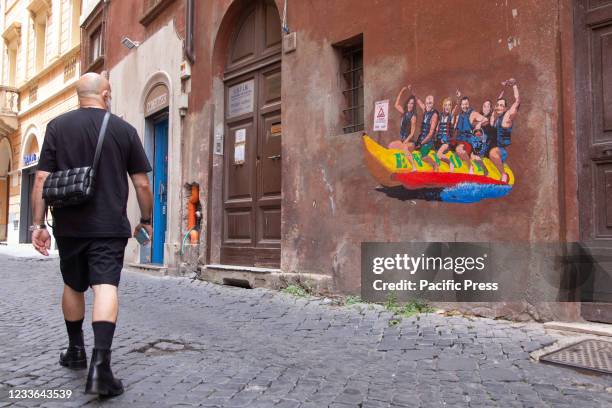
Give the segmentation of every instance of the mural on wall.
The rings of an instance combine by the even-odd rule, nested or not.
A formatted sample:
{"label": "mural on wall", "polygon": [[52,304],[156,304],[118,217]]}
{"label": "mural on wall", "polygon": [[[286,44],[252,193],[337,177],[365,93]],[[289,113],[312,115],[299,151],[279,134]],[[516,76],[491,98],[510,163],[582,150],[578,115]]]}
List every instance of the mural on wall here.
{"label": "mural on wall", "polygon": [[[442,100],[441,111],[435,110],[435,98],[431,95],[427,96],[424,102],[418,97],[410,85],[401,89],[395,100],[394,109],[401,115],[400,138],[383,147],[368,135],[363,136],[366,164],[371,174],[382,186],[378,190],[398,199],[419,199],[461,203],[471,203],[490,198],[500,198],[509,194],[515,182],[514,174],[507,163],[513,125],[518,113],[520,102],[517,80],[513,78],[501,83],[504,88],[497,98],[495,104],[488,100],[483,103],[480,112],[473,108],[469,97],[463,95],[457,89],[455,102],[450,97]],[[514,100],[511,106],[504,96],[506,88],[512,88]],[[402,103],[407,92],[413,93]],[[417,126],[417,119],[420,115],[421,124]],[[376,122],[375,129],[382,128]],[[422,114],[417,115],[417,107]]]}

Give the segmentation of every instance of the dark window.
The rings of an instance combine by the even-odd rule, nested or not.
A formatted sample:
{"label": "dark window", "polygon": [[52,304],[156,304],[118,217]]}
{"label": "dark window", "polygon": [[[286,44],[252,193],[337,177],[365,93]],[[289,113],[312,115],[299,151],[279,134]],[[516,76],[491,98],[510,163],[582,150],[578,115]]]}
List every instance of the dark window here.
{"label": "dark window", "polygon": [[337,45],[336,46],[341,54],[341,62],[340,66],[342,79],[343,89],[342,91],[345,103],[343,110],[343,114],[344,120],[342,129],[344,133],[350,133],[364,130],[364,95],[363,72],[363,38],[360,34],[360,36]]}
{"label": "dark window", "polygon": [[[104,57],[106,46],[106,28],[107,10],[109,2],[105,1],[97,4],[93,10],[82,24],[80,33],[81,43],[80,63],[81,67],[81,72],[96,72],[100,73],[105,67]],[[70,77],[72,69],[69,66],[65,73],[66,78]]]}
{"label": "dark window", "polygon": [[140,20],[140,23],[146,26],[148,25],[170,5],[175,0],[145,0],[143,3],[143,15]]}
{"label": "dark window", "polygon": [[38,86],[36,85],[34,85],[29,88],[29,103],[31,104],[37,101],[37,96]]}
{"label": "dark window", "polygon": [[65,82],[75,77],[76,73],[76,67],[77,57],[75,56],[73,57],[72,57],[65,63],[64,68],[64,80]]}
{"label": "dark window", "polygon": [[90,35],[89,44],[89,62],[92,63],[94,62],[103,55],[102,32],[101,26]]}

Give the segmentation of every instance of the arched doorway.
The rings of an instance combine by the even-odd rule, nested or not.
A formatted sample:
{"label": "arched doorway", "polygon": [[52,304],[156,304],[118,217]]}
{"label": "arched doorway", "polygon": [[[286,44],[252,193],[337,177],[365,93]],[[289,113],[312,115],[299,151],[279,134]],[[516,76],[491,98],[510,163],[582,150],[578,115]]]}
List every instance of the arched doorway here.
{"label": "arched doorway", "polygon": [[3,138],[0,142],[0,241],[6,241],[8,232],[8,220],[9,200],[10,173],[12,151],[8,138]]}
{"label": "arched doorway", "polygon": [[168,211],[168,156],[169,134],[169,107],[170,95],[168,86],[163,83],[156,83],[149,91],[145,100],[144,113],[146,122],[145,141],[145,147],[154,171],[149,175],[154,197],[152,226],[153,230],[153,236],[151,240],[150,248],[142,248],[141,253],[141,263],[150,263],[163,265],[165,260],[164,254],[166,239]]}
{"label": "arched doorway", "polygon": [[250,3],[238,22],[230,38],[230,45],[224,73],[225,93],[225,123],[222,244],[221,249],[221,263],[235,265],[280,267],[281,210],[281,25],[278,11],[273,0],[258,0]]}
{"label": "arched doorway", "polygon": [[29,232],[29,226],[33,224],[32,213],[31,193],[34,185],[35,175],[38,161],[40,153],[40,149],[37,137],[37,129],[31,128],[24,139],[21,161],[21,195],[20,218],[20,226],[19,230],[20,234],[20,243],[31,243],[31,235]]}

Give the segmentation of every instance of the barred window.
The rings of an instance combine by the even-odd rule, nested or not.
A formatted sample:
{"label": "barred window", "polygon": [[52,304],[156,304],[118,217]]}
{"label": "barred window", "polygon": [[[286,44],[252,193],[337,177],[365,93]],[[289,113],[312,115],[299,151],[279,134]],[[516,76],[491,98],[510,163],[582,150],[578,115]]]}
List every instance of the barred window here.
{"label": "barred window", "polygon": [[37,101],[37,99],[38,85],[34,85],[29,88],[29,103],[31,104]]}
{"label": "barred window", "polygon": [[350,133],[364,130],[364,93],[363,70],[363,35],[359,36],[335,45],[341,54],[340,70],[343,81],[343,95],[345,103],[343,110],[344,123],[342,128],[344,133]]}
{"label": "barred window", "polygon": [[65,63],[64,68],[64,80],[65,82],[75,77],[76,73],[76,67],[77,57],[73,56]]}

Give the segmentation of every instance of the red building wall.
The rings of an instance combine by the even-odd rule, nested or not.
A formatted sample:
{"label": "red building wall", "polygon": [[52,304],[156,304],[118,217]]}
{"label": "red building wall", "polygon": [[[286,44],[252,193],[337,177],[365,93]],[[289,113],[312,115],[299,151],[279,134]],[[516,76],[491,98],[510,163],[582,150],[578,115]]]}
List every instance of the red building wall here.
{"label": "red building wall", "polygon": [[[109,5],[109,10],[107,24],[107,36],[106,67],[110,70],[131,51],[121,45],[121,40],[126,36],[134,41],[144,42],[161,27],[172,21],[179,36],[185,39],[185,0],[174,0],[167,3],[167,7],[148,24],[144,25],[140,21],[145,14],[144,6],[147,0],[132,0],[128,1],[111,1]],[[164,51],[160,49],[160,54]]]}

